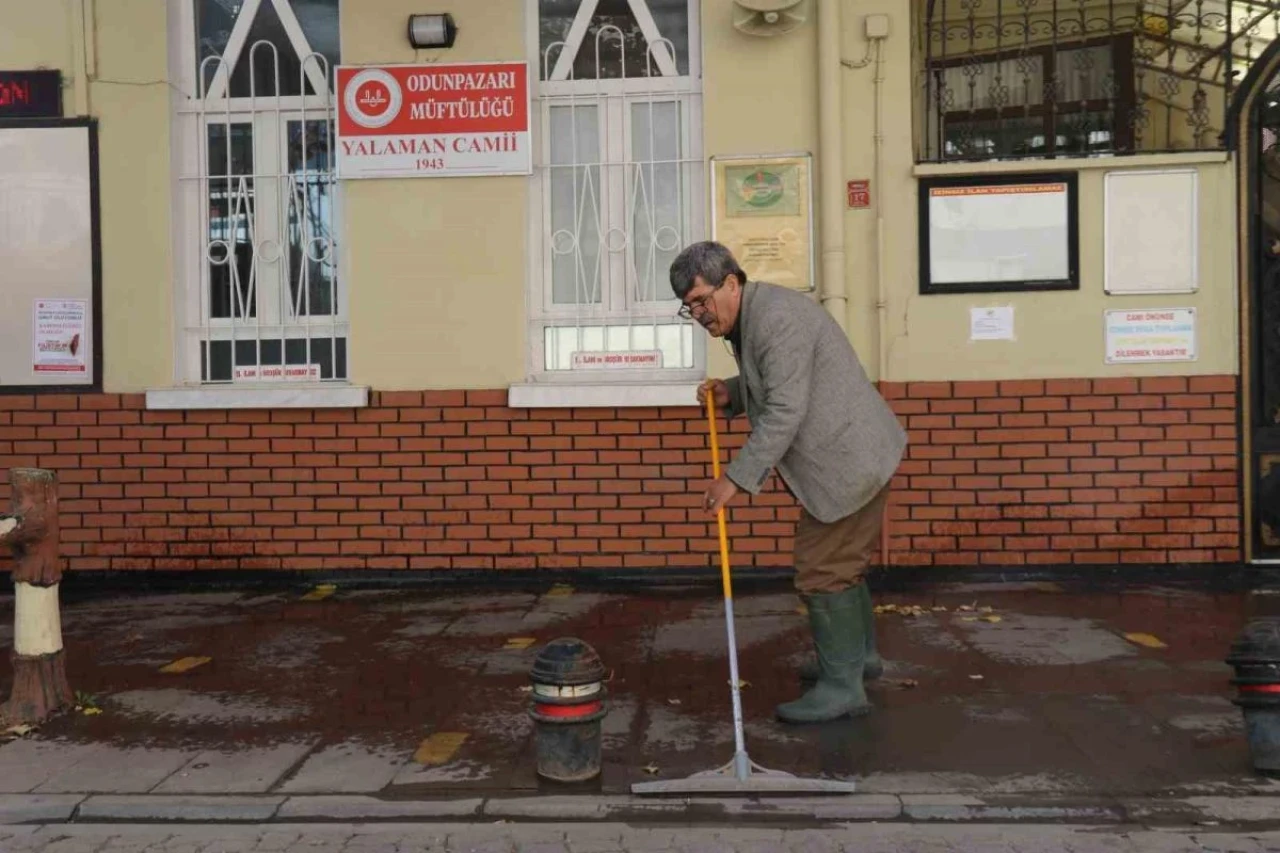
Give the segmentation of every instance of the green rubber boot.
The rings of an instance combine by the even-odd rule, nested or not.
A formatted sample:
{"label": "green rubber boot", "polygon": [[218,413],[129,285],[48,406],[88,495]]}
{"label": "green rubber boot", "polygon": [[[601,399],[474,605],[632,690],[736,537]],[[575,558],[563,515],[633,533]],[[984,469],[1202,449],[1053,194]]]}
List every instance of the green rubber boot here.
{"label": "green rubber boot", "polygon": [[817,654],[819,674],[815,684],[800,699],[779,705],[776,710],[777,716],[785,722],[798,724],[825,722],[848,715],[859,716],[872,710],[861,681],[866,656],[859,588],[850,588],[841,592],[810,595],[805,597]]}
{"label": "green rubber boot", "polygon": [[[863,680],[872,680],[880,678],[883,673],[883,662],[877,650],[875,636],[873,607],[868,585],[864,582],[858,586],[864,629],[866,656],[863,672]],[[810,659],[801,665],[799,672],[802,682],[815,682],[818,677],[818,665],[816,659]]]}

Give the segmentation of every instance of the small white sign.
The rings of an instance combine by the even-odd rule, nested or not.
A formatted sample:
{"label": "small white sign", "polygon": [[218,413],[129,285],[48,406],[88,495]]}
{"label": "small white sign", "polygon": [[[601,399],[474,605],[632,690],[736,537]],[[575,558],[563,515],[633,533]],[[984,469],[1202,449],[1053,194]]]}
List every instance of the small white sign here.
{"label": "small white sign", "polygon": [[86,375],[87,371],[86,349],[88,344],[86,333],[87,311],[87,300],[36,299],[33,306],[33,373],[50,373]]}
{"label": "small white sign", "polygon": [[587,352],[579,351],[572,354],[572,368],[576,370],[583,369],[606,369],[645,368],[656,369],[662,367],[663,361],[661,351]]}
{"label": "small white sign", "polygon": [[1110,364],[1139,362],[1192,361],[1196,360],[1196,317],[1194,308],[1179,309],[1113,310],[1105,312],[1106,339],[1106,363]]}
{"label": "small white sign", "polygon": [[1014,308],[1010,306],[980,308],[974,306],[970,310],[970,341],[1014,340]]}
{"label": "small white sign", "polygon": [[286,365],[242,366],[234,368],[233,375],[233,381],[244,382],[317,381],[321,379],[320,365],[312,364],[310,365]]}

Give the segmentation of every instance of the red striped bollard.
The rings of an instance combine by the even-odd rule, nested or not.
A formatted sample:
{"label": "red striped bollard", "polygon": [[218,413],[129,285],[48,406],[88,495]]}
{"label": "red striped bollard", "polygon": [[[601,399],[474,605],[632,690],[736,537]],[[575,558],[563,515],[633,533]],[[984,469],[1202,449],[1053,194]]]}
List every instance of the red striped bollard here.
{"label": "red striped bollard", "polygon": [[606,714],[605,668],[592,646],[576,638],[560,638],[549,643],[539,653],[531,670],[532,704],[529,713],[535,725],[537,770],[539,776],[555,782],[571,783],[586,782],[601,774],[601,722]]}
{"label": "red striped bollard", "polygon": [[1280,616],[1252,620],[1238,633],[1226,662],[1235,668],[1235,676],[1230,682],[1236,686],[1237,696],[1231,701],[1242,709],[1252,762],[1255,770],[1264,775],[1280,775]]}

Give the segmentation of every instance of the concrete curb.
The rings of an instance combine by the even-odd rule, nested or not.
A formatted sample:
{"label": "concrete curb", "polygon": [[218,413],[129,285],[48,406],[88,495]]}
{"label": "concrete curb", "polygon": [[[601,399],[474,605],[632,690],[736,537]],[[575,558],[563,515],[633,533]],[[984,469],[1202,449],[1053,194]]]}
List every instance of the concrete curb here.
{"label": "concrete curb", "polygon": [[1280,826],[1280,795],[1202,796],[1179,799],[1084,799],[970,796],[942,794],[857,794],[827,797],[651,798],[623,796],[544,796],[417,800],[399,800],[353,795],[244,796],[122,795],[22,795],[0,795],[0,824],[140,822],[196,823],[395,822],[477,821],[597,823],[608,822],[711,824],[730,819],[760,824],[816,824],[852,822],[1134,824],[1168,826],[1211,825]]}

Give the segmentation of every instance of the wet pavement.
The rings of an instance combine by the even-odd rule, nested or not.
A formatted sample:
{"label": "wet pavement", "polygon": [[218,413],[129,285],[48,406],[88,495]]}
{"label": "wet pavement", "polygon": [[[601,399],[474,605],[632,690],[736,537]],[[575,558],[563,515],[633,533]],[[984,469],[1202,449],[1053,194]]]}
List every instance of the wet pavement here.
{"label": "wet pavement", "polygon": [[[727,762],[733,747],[722,603],[705,586],[627,593],[557,587],[529,593],[346,589],[135,595],[64,602],[63,624],[72,688],[92,696],[101,714],[66,714],[0,748],[0,794],[143,793],[185,795],[347,793],[402,799],[562,792],[537,781],[526,675],[542,643],[574,635],[592,644],[610,669],[602,781],[585,792],[626,793],[633,782],[680,777]],[[737,624],[749,753],[761,765],[800,774],[854,779],[862,793],[1167,797],[1257,791],[1224,659],[1232,639],[1260,601],[1250,594],[1153,587],[1079,591],[1052,582],[1002,585],[946,585],[879,595],[878,637],[887,672],[868,689],[876,710],[865,718],[800,728],[775,722],[771,709],[800,691],[794,668],[805,656],[808,639],[799,599],[783,585],[739,595]],[[0,600],[0,648],[11,644],[10,599]],[[0,693],[9,691],[10,668],[0,662]],[[163,669],[188,657],[197,665],[178,673]]]}

